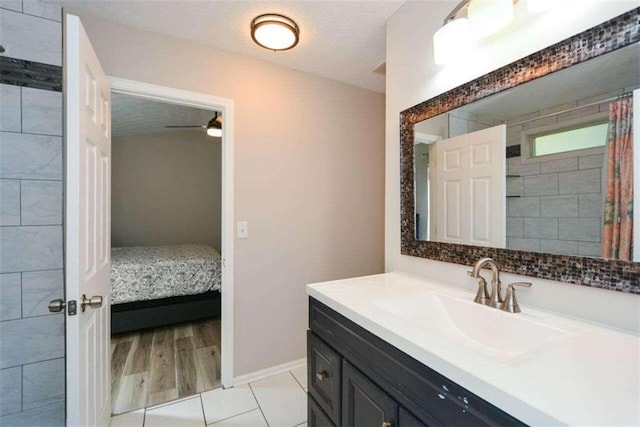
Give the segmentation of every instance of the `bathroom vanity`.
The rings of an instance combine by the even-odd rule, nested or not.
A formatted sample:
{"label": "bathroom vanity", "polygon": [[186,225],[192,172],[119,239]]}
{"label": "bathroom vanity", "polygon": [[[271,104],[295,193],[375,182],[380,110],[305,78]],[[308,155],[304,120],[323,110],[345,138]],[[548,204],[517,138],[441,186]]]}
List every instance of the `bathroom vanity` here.
{"label": "bathroom vanity", "polygon": [[635,335],[523,307],[522,313],[508,313],[473,302],[473,293],[401,273],[386,274],[309,285],[308,369],[308,422],[310,426],[403,426],[474,425],[640,425],[640,338]]}

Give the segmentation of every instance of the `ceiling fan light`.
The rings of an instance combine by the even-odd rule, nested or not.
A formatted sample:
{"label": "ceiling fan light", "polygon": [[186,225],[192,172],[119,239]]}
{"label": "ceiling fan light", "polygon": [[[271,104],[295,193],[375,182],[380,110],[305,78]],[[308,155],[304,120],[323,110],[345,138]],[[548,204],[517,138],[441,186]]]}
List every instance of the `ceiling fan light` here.
{"label": "ceiling fan light", "polygon": [[497,32],[508,25],[513,20],[513,0],[471,0],[468,7],[467,12],[470,25],[470,29],[473,36],[479,39],[486,37]]}
{"label": "ceiling fan light", "polygon": [[288,17],[276,14],[265,14],[254,18],[251,24],[251,36],[255,43],[264,48],[275,51],[287,50],[296,46],[299,40],[299,29],[296,23]]}
{"label": "ceiling fan light", "polygon": [[455,59],[460,58],[468,54],[472,47],[472,41],[469,32],[469,21],[465,18],[459,18],[449,22],[442,27],[435,33],[433,38],[434,50],[434,62],[439,65],[444,65],[453,62]]}
{"label": "ceiling fan light", "polygon": [[209,122],[207,126],[207,135],[214,137],[222,137],[222,125],[217,120],[218,115],[216,112],[216,115]]}

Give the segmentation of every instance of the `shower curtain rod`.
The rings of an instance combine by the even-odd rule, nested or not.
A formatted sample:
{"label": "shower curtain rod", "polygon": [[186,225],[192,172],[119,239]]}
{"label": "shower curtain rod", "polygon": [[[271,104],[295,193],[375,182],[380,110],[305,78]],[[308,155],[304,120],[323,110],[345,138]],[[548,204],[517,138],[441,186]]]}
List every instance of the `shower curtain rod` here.
{"label": "shower curtain rod", "polygon": [[557,112],[547,114],[542,116],[529,119],[521,121],[515,123],[507,124],[507,128],[508,127],[519,125],[546,118],[573,111],[592,106],[612,101],[626,98],[632,96],[632,92],[628,92],[620,95],[593,102],[559,111]]}

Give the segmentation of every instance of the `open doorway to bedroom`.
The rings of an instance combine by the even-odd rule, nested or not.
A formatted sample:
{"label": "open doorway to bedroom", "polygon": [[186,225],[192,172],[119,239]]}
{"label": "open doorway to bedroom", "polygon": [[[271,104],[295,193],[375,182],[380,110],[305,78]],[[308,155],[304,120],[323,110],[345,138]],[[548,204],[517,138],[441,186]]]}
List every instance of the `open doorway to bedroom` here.
{"label": "open doorway to bedroom", "polygon": [[222,111],[185,105],[113,91],[112,96],[111,238],[111,390],[112,414],[118,414],[171,401],[220,387],[222,350],[221,333],[221,290],[223,286],[223,178]]}

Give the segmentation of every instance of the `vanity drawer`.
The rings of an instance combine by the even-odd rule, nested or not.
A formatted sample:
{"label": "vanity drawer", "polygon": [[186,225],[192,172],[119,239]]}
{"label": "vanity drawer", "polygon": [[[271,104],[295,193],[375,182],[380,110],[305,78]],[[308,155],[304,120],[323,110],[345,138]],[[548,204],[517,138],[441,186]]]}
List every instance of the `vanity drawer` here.
{"label": "vanity drawer", "polygon": [[335,427],[334,423],[333,423],[320,407],[313,398],[308,398],[308,419],[307,423],[308,427]]}
{"label": "vanity drawer", "polygon": [[307,359],[308,389],[310,394],[333,422],[334,424],[338,425],[340,420],[341,390],[341,356],[310,331],[307,332]]}

